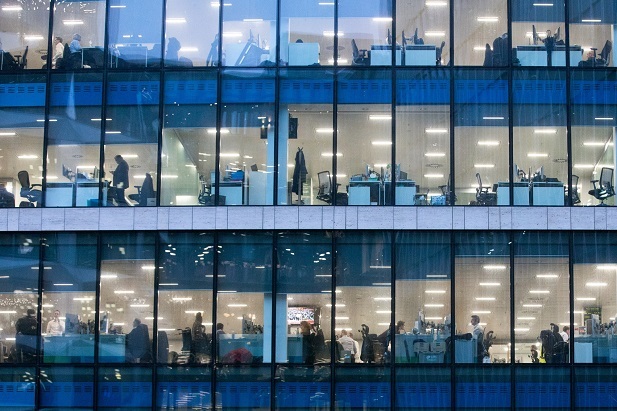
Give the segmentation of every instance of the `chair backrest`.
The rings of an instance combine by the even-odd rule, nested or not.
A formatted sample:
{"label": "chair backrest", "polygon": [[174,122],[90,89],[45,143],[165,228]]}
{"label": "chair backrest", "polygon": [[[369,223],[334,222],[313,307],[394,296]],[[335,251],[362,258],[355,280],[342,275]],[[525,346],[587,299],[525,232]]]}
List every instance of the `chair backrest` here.
{"label": "chair backrest", "polygon": [[601,171],[600,180],[600,186],[604,189],[612,189],[613,185],[612,179],[613,177],[613,168],[603,167]]}
{"label": "chair backrest", "polygon": [[23,170],[18,172],[18,179],[22,188],[25,188],[30,189],[29,174],[27,171]]}
{"label": "chair backrest", "polygon": [[572,195],[572,200],[573,204],[580,202],[580,197],[578,191],[579,176],[575,175],[572,175],[570,183],[570,188]]}
{"label": "chair backrest", "polygon": [[22,68],[26,68],[27,64],[27,58],[29,47],[30,46],[26,46],[25,50],[22,57],[21,66]]}
{"label": "chair backrest", "polygon": [[476,177],[478,185],[479,190],[482,190],[482,182],[481,178],[480,173],[476,173]]}
{"label": "chair backrest", "polygon": [[318,173],[319,193],[322,194],[331,194],[331,183],[330,172],[328,171],[323,171]]}
{"label": "chair backrest", "polygon": [[352,54],[354,59],[358,59],[359,57],[359,50],[356,43],[355,39],[353,39],[351,40],[352,50]]}
{"label": "chair backrest", "polygon": [[607,40],[600,54],[600,58],[606,61],[607,66],[608,64],[608,60],[610,53],[612,50],[612,42],[609,40]]}

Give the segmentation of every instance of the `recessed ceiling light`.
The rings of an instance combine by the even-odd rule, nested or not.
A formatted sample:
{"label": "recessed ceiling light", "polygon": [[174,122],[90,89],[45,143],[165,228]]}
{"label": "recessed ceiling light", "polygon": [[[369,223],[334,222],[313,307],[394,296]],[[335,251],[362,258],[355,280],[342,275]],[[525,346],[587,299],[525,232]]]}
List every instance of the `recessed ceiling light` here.
{"label": "recessed ceiling light", "polygon": [[534,134],[556,134],[558,130],[554,129],[534,129]]}
{"label": "recessed ceiling light", "polygon": [[393,117],[389,114],[370,114],[369,117],[370,120],[391,120],[392,118]]}
{"label": "recessed ceiling light", "polygon": [[220,153],[220,157],[229,158],[233,158],[240,157],[240,154],[238,153]]}
{"label": "recessed ceiling light", "polygon": [[579,301],[596,301],[596,298],[594,297],[577,297],[576,300]]}
{"label": "recessed ceiling light", "polygon": [[[323,31],[323,36],[326,37],[334,37],[335,34],[334,31]],[[344,36],[344,32],[339,31],[338,33],[338,37],[340,37]]]}
{"label": "recessed ceiling light", "polygon": [[496,166],[493,164],[474,164],[474,167],[477,168],[493,168]]}
{"label": "recessed ceiling light", "polygon": [[548,154],[544,153],[528,153],[527,157],[548,157]]}
{"label": "recessed ceiling light", "polygon": [[15,136],[16,134],[16,132],[0,132],[0,136]]}
{"label": "recessed ceiling light", "polygon": [[[320,156],[327,157],[333,157],[333,153],[329,152],[324,152],[320,154],[322,155]],[[337,153],[337,157],[340,157],[344,154],[340,153]]]}
{"label": "recessed ceiling light", "polygon": [[187,22],[185,17],[169,17],[167,18],[166,19],[166,23],[169,24],[183,24]]}
{"label": "recessed ceiling light", "polygon": [[82,25],[85,23],[81,20],[63,20],[63,24],[66,25],[74,26],[75,25]]}
{"label": "recessed ceiling light", "polygon": [[597,264],[596,269],[601,270],[617,270],[617,265],[609,264],[605,264],[607,265],[598,265]]}
{"label": "recessed ceiling light", "polygon": [[548,294],[551,292],[548,290],[530,290],[529,293],[534,294]]}
{"label": "recessed ceiling light", "polygon": [[425,31],[425,36],[428,37],[444,37],[445,35],[445,31]]}
{"label": "recessed ceiling light", "polygon": [[442,178],[445,176],[442,174],[424,174],[424,177],[427,178]]}
{"label": "recessed ceiling light", "polygon": [[533,6],[540,7],[551,7],[555,4],[551,3],[533,3]]}
{"label": "recessed ceiling light", "polygon": [[426,6],[431,7],[444,7],[448,5],[449,4],[445,1],[435,0],[427,0],[425,3]]}
{"label": "recessed ceiling light", "polygon": [[446,155],[445,153],[435,152],[429,152],[424,154],[426,155],[424,156],[429,157],[445,157]]}
{"label": "recessed ceiling light", "polygon": [[261,18],[247,18],[243,19],[243,22],[263,22],[263,19]]}
{"label": "recessed ceiling light", "polygon": [[514,328],[514,331],[517,332],[528,332],[529,330],[529,328]]}
{"label": "recessed ceiling light", "polygon": [[493,141],[487,140],[489,141],[478,141],[478,143],[476,144],[483,146],[497,146],[501,143],[498,141]]}
{"label": "recessed ceiling light", "polygon": [[493,282],[482,282],[478,284],[481,286],[487,286],[491,287],[496,286],[501,286],[501,283]]}
{"label": "recessed ceiling light", "polygon": [[538,278],[558,278],[558,275],[556,274],[539,274],[535,276]]}
{"label": "recessed ceiling light", "polygon": [[615,119],[612,117],[595,117],[595,120],[600,121],[611,121]]}
{"label": "recessed ceiling light", "polygon": [[597,141],[586,141],[588,142],[583,142],[583,146],[598,146],[602,147],[606,145],[606,143],[605,142]]}
{"label": "recessed ceiling light", "polygon": [[606,282],[587,282],[586,285],[588,287],[604,287],[608,285]]}
{"label": "recessed ceiling light", "polygon": [[504,270],[507,268],[506,265],[485,265],[484,264],[483,269],[490,270]]}
{"label": "recessed ceiling light", "polygon": [[425,128],[425,133],[430,134],[444,134],[448,133],[448,130],[443,128],[427,128],[426,130]]}
{"label": "recessed ceiling light", "polygon": [[388,22],[392,21],[392,17],[376,17],[371,19],[373,20],[371,21],[378,22]]}
{"label": "recessed ceiling light", "polygon": [[504,120],[504,117],[502,116],[487,116],[483,117],[483,120]]}
{"label": "recessed ceiling light", "polygon": [[497,299],[494,297],[476,297],[475,300],[478,301],[494,301]]}
{"label": "recessed ceiling light", "polygon": [[600,23],[601,21],[601,19],[582,19],[581,22],[586,23]]}
{"label": "recessed ceiling light", "polygon": [[527,320],[529,321],[536,320],[536,317],[517,317],[517,320],[522,320],[520,321]]}
{"label": "recessed ceiling light", "polygon": [[334,129],[332,128],[317,128],[315,129],[316,133],[333,133],[334,131]]}
{"label": "recessed ceiling light", "polygon": [[430,294],[445,294],[446,292],[446,290],[425,290],[425,293]]}
{"label": "recessed ceiling light", "polygon": [[477,20],[479,22],[498,22],[500,18],[491,16],[489,17],[478,17]]}
{"label": "recessed ceiling light", "polygon": [[372,145],[377,146],[391,146],[392,144],[392,142],[390,141],[372,141]]}
{"label": "recessed ceiling light", "polygon": [[444,304],[424,304],[424,307],[431,308],[440,308],[444,307]]}
{"label": "recessed ceiling light", "polygon": [[595,166],[592,164],[575,164],[574,163],[573,168],[578,169],[593,169]]}
{"label": "recessed ceiling light", "polygon": [[38,159],[38,156],[36,155],[20,155],[16,157],[19,159]]}
{"label": "recessed ceiling light", "polygon": [[491,314],[491,311],[485,310],[476,310],[471,312],[473,313],[471,314],[477,314],[475,315],[484,314]]}
{"label": "recessed ceiling light", "polygon": [[23,10],[21,6],[17,5],[15,6],[4,6],[2,7],[2,11],[21,11]]}
{"label": "recessed ceiling light", "polygon": [[526,308],[541,308],[542,306],[542,304],[523,304],[522,306]]}

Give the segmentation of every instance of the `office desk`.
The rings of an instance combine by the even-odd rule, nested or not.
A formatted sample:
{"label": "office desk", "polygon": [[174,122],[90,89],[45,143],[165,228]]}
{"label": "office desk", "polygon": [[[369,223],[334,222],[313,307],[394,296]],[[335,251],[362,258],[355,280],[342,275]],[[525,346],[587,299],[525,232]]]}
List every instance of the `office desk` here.
{"label": "office desk", "polygon": [[[72,182],[47,183],[45,189],[45,207],[83,207],[88,206],[88,200],[92,200],[96,199],[98,201],[101,184],[96,180],[89,181],[85,180],[74,183]],[[103,187],[103,204],[107,203],[107,193],[106,184]]]}
{"label": "office desk", "polygon": [[582,335],[574,338],[574,361],[577,363],[617,363],[617,335]]}
{"label": "office desk", "polygon": [[315,64],[319,64],[319,58],[320,52],[319,43],[290,43],[288,47],[288,62],[290,66],[309,66]]}
{"label": "office desk", "polygon": [[104,47],[82,47],[82,67],[87,64],[91,68],[104,68]]}
{"label": "office desk", "polygon": [[99,339],[99,362],[125,362],[126,358],[126,334],[100,334]]}
{"label": "office desk", "polygon": [[[392,65],[392,45],[372,45],[370,53],[370,65],[373,66],[380,65],[378,66],[388,65]],[[401,45],[396,45],[396,55],[395,57],[396,61],[395,65],[401,65],[402,49]]]}
{"label": "office desk", "polygon": [[[516,47],[517,53],[517,58],[519,59],[521,66],[547,66],[547,53],[544,45],[521,45]],[[552,66],[565,66],[566,64],[565,46],[556,46],[552,52]],[[582,50],[580,46],[571,46],[569,50],[570,56],[570,66],[577,66],[582,59]]]}
{"label": "office desk", "polygon": [[405,58],[405,66],[435,66],[436,64],[437,56],[436,45],[406,45],[404,50]]}
{"label": "office desk", "polygon": [[377,180],[368,180],[364,181],[350,181],[348,189],[348,205],[376,205],[381,203],[381,181]]}
{"label": "office desk", "polygon": [[[225,196],[225,205],[243,205],[243,181],[221,181],[218,185],[219,195]],[[212,189],[212,194],[216,193],[217,186],[213,184]]]}
{"label": "office desk", "polygon": [[[398,180],[395,184],[395,199],[396,205],[415,205],[415,197],[417,190],[415,181],[409,180]],[[391,197],[391,181],[385,181],[383,185],[383,193],[381,198],[384,199],[383,204],[388,205],[393,205]]]}
{"label": "office desk", "polygon": [[[394,357],[396,363],[443,363],[445,352],[445,340],[441,335],[435,340],[433,335],[427,334],[399,334],[395,335],[395,350]],[[424,343],[423,345],[426,349],[419,352],[416,351],[415,343]],[[443,350],[434,350],[436,343],[444,348]]]}
{"label": "office desk", "polygon": [[550,206],[563,206],[565,202],[565,197],[564,184],[561,182],[532,182],[532,205],[537,206],[537,205]]}
{"label": "office desk", "polygon": [[[513,182],[514,200],[514,205],[519,205],[526,206],[530,205],[529,182]],[[510,205],[509,192],[510,182],[498,182],[497,193],[497,205]]]}
{"label": "office desk", "polygon": [[47,363],[92,363],[94,358],[94,334],[74,334],[76,335],[54,336],[45,336],[43,340],[44,362]]}
{"label": "office desk", "polygon": [[247,349],[254,357],[263,358],[263,334],[220,334],[218,342],[219,344],[218,348],[219,360],[223,358],[227,354],[232,351],[241,348]]}

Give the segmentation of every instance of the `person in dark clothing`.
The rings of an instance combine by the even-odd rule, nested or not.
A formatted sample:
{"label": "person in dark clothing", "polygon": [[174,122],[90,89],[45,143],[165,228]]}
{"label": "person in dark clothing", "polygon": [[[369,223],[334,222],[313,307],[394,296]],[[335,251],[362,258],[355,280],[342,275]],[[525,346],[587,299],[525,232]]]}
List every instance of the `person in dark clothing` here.
{"label": "person in dark clothing", "polygon": [[125,190],[129,185],[129,166],[127,162],[123,159],[121,155],[116,155],[114,158],[117,164],[116,170],[112,172],[113,176],[113,185],[116,189],[116,201],[119,205],[126,206],[127,204],[125,197]]}
{"label": "person in dark clothing", "polygon": [[555,43],[556,41],[554,36],[552,36],[551,31],[547,30],[546,34],[546,38],[542,40],[545,46],[547,54],[547,65],[548,67],[552,67],[552,53],[555,47]]}
{"label": "person in dark clothing", "polygon": [[37,327],[38,323],[35,314],[35,310],[29,307],[25,316],[17,320],[15,325],[16,331],[16,340],[17,362],[34,362],[36,353],[37,345],[36,341],[37,337]]}
{"label": "person in dark clothing", "polygon": [[150,358],[150,346],[149,333],[147,325],[142,324],[140,320],[136,318],[133,323],[133,329],[127,336],[126,340],[127,348],[126,358],[127,362],[139,363],[140,362],[148,362]]}
{"label": "person in dark clothing", "polygon": [[532,363],[536,364],[539,363],[539,359],[537,347],[536,345],[532,345],[530,350],[531,350],[530,358],[531,358]]}
{"label": "person in dark clothing", "polygon": [[15,207],[15,199],[13,194],[8,191],[4,185],[0,183],[0,208],[10,208]]}
{"label": "person in dark clothing", "polygon": [[295,164],[292,182],[292,193],[298,194],[298,199],[300,200],[303,193],[303,185],[306,181],[308,172],[306,167],[304,154],[302,149],[300,147],[296,153],[295,160]]}
{"label": "person in dark clothing", "polygon": [[313,332],[311,325],[306,321],[302,321],[300,325],[302,337],[302,356],[304,364],[311,365],[315,363],[316,359],[316,336]]}

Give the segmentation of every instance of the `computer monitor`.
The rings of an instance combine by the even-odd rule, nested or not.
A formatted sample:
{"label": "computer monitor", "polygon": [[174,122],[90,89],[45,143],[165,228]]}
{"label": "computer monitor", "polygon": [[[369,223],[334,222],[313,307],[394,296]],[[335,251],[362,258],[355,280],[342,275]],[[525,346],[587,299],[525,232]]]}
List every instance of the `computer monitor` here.
{"label": "computer monitor", "polygon": [[254,165],[250,165],[252,166],[250,167],[252,172],[257,172],[258,170],[258,166],[256,164],[252,164]]}
{"label": "computer monitor", "polygon": [[65,333],[68,334],[75,334],[79,333],[79,322],[78,315],[74,314],[67,313],[65,316]]}
{"label": "computer monitor", "polygon": [[544,171],[543,170],[543,166],[540,166],[536,171],[536,176],[539,181],[544,181],[545,179]]}
{"label": "computer monitor", "polygon": [[408,179],[407,173],[403,171],[400,171],[399,175],[399,179],[400,181],[404,181]]}

